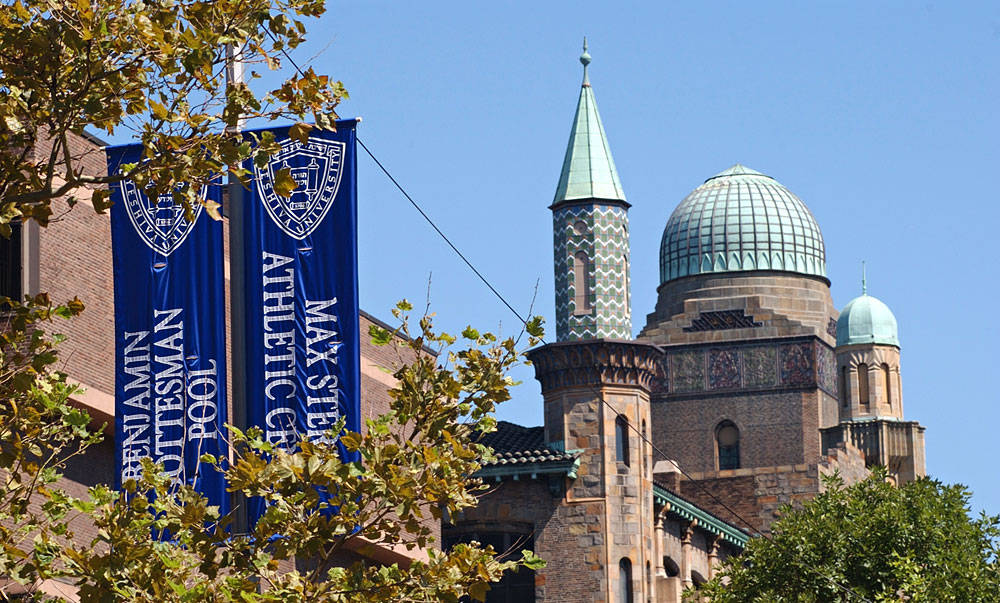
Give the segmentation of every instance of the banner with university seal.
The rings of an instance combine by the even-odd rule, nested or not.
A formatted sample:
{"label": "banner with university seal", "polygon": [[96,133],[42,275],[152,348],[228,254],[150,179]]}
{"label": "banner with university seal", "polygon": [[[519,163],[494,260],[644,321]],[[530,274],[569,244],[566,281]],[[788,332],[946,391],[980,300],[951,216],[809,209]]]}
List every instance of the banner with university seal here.
{"label": "banner with university seal", "polygon": [[[177,482],[192,485],[225,513],[230,507],[223,475],[199,460],[204,453],[226,458],[228,452],[224,428],[227,413],[223,226],[197,206],[194,221],[185,220],[184,213],[168,193],[152,200],[130,180],[112,186],[111,226],[114,285],[115,347],[115,427],[116,487],[142,474],[141,460],[147,457],[162,465],[165,472]],[[138,144],[107,148],[108,174],[119,173],[121,165],[140,162],[142,149]],[[221,186],[211,185],[200,190],[202,198],[221,203]]]}
{"label": "banner with university seal", "polygon": [[[357,262],[356,121],[337,121],[335,132],[314,128],[305,143],[289,137],[287,128],[269,129],[282,148],[261,168],[248,161],[245,167],[254,173],[249,191],[244,191],[243,207],[245,275],[245,390],[248,425],[261,427],[266,440],[278,447],[291,449],[300,439],[322,440],[342,417],[348,430],[360,431],[360,353]],[[297,186],[287,198],[275,192],[275,183],[286,169]],[[248,518],[252,526],[265,510],[260,499],[248,502]],[[356,460],[341,446],[341,456],[346,460]]]}

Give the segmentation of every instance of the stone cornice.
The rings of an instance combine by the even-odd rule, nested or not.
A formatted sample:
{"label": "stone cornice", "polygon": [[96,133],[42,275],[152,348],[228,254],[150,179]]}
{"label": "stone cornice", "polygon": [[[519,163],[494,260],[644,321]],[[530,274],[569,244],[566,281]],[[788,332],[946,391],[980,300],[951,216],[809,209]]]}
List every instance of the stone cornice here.
{"label": "stone cornice", "polygon": [[591,339],[555,343],[531,350],[527,354],[535,368],[536,379],[540,381],[543,393],[558,389],[574,387],[636,386],[650,392],[661,370],[662,350],[654,344],[623,340]]}

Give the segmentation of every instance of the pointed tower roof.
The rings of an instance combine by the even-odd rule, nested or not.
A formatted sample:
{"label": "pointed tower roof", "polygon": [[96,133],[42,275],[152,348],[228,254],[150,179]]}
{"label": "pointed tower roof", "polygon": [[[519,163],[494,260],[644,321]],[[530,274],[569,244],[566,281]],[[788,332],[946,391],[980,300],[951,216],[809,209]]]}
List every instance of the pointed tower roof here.
{"label": "pointed tower roof", "polygon": [[584,52],[579,58],[584,67],[584,76],[576,113],[570,135],[559,182],[553,204],[558,204],[565,201],[588,199],[599,199],[626,202],[625,197],[606,137],[589,80],[587,68],[591,60],[584,38]]}

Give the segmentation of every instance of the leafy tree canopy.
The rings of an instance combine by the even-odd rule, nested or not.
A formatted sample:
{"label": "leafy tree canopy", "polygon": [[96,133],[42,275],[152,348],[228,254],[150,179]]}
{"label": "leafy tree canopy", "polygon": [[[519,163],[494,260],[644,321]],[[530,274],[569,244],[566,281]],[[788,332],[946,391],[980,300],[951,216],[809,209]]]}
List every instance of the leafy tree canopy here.
{"label": "leafy tree canopy", "polygon": [[[473,543],[436,551],[431,524],[474,504],[483,484],[471,477],[491,452],[476,442],[475,432],[495,429],[494,407],[509,398],[507,370],[520,359],[514,341],[467,328],[456,351],[457,338],[437,332],[426,315],[411,334],[408,302],[395,308],[402,337],[376,327],[372,341],[400,349],[390,413],[368,420],[362,434],[332,430],[327,441],[302,441],[295,450],[274,450],[256,429],[232,432],[234,459],[204,459],[225,473],[233,490],[268,500],[268,510],[249,535],[232,532],[233,516],[223,516],[187,485],[172,483],[151,463],[119,493],[100,485],[79,499],[60,489],[60,475],[68,463],[101,439],[89,430],[89,416],[68,404],[75,389],[57,370],[58,322],[84,310],[79,299],[57,306],[44,294],[20,300],[0,299],[0,599],[52,579],[75,585],[84,601],[457,601],[465,595],[480,599],[505,570],[542,564],[530,551],[513,560]],[[100,214],[108,207],[109,186],[129,177],[152,196],[168,192],[191,213],[202,185],[225,173],[245,181],[244,159],[262,162],[278,147],[269,134],[246,140],[235,131],[241,119],[296,121],[289,135],[306,140],[311,127],[333,128],[337,105],[347,95],[341,83],[309,70],[295,73],[276,88],[258,95],[245,83],[227,83],[226,72],[238,57],[252,83],[259,69],[279,69],[287,52],[305,41],[305,20],[324,13],[323,0],[3,0],[0,4],[0,236],[10,236],[12,222],[31,219],[45,227],[54,217],[56,199],[87,199]],[[107,175],[75,140],[89,131],[114,136],[129,134],[144,146],[142,161]],[[351,554],[374,544],[427,551],[426,559],[394,564],[350,563]],[[336,439],[361,455],[361,463],[343,463],[332,441]],[[92,539],[73,532],[82,523],[98,528]],[[533,346],[542,332],[536,321],[528,328]],[[218,207],[205,202],[207,212],[219,219]]]}
{"label": "leafy tree canopy", "polygon": [[[260,68],[279,69],[286,52],[304,42],[306,29],[302,19],[321,15],[325,9],[323,0],[5,0],[0,6],[0,234],[9,235],[9,221],[26,217],[45,225],[52,215],[51,200],[66,196],[72,204],[82,188],[88,188],[94,208],[101,212],[108,206],[109,184],[129,177],[155,194],[170,192],[188,211],[197,203],[200,186],[224,172],[245,180],[241,161],[255,155],[265,156],[276,149],[272,136],[261,136],[253,146],[233,132],[240,119],[293,120],[313,119],[318,127],[331,128],[337,104],[347,95],[341,83],[311,70],[294,74],[275,89],[257,96],[246,83],[226,83],[226,69],[239,57],[252,82]],[[145,146],[143,161],[110,175],[85,170],[74,138],[89,129],[109,135],[130,134]],[[301,138],[308,136],[309,127],[301,123],[292,133]],[[219,217],[215,204],[205,204],[211,216]]]}
{"label": "leafy tree canopy", "polygon": [[886,471],[877,468],[867,480],[846,487],[838,476],[827,479],[824,493],[798,508],[786,507],[781,518],[772,525],[772,537],[752,539],[742,556],[729,559],[714,580],[696,593],[712,601],[728,602],[763,601],[934,601],[983,602],[1000,600],[1000,563],[996,557],[1000,540],[1000,518],[993,516],[970,517],[969,491],[960,485],[946,485],[931,479],[921,479],[898,487],[889,482]]}

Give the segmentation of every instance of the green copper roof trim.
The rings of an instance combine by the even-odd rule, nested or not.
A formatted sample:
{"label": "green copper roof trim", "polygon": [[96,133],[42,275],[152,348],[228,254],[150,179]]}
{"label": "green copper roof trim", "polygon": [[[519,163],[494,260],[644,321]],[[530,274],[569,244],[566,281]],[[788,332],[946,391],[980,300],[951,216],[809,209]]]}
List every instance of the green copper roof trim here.
{"label": "green copper roof trim", "polygon": [[745,547],[749,539],[749,535],[706,511],[685,500],[668,490],[654,483],[653,486],[654,502],[665,506],[669,512],[687,521],[697,521],[697,526],[720,537],[724,540],[743,548]]}
{"label": "green copper roof trim", "polygon": [[626,201],[598,111],[593,91],[590,85],[587,67],[591,60],[585,42],[581,62],[584,66],[584,79],[558,185],[553,204],[571,200],[594,199]]}
{"label": "green copper roof trim", "polygon": [[837,322],[836,335],[836,346],[842,346],[860,344],[866,344],[887,345],[900,347],[897,322],[893,314],[886,304],[876,298],[866,294],[862,294],[848,303],[841,312]]}
{"label": "green copper roof trim", "polygon": [[580,458],[557,461],[549,461],[534,463],[520,463],[501,465],[489,465],[475,472],[474,476],[482,479],[491,478],[512,477],[516,479],[522,476],[527,476],[533,479],[540,475],[563,475],[575,480],[580,464]]}

